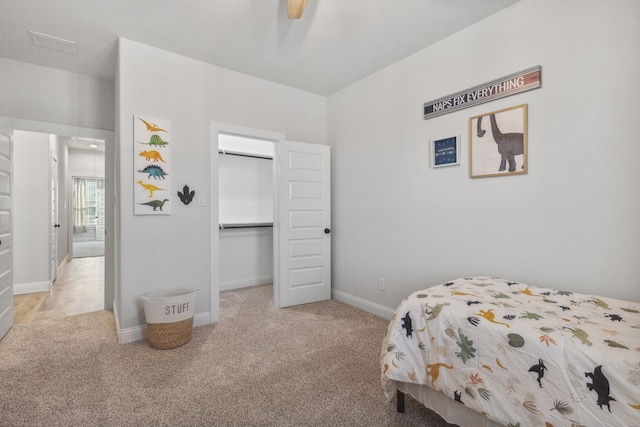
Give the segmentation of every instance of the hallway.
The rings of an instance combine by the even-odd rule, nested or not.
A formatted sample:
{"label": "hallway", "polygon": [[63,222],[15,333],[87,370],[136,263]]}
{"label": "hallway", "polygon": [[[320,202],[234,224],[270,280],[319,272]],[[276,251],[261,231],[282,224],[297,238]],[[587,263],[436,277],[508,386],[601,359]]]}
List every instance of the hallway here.
{"label": "hallway", "polygon": [[18,295],[14,295],[14,324],[27,323],[45,319],[56,318],[102,310],[104,306],[104,256],[99,257],[74,258],[63,268],[50,291]]}

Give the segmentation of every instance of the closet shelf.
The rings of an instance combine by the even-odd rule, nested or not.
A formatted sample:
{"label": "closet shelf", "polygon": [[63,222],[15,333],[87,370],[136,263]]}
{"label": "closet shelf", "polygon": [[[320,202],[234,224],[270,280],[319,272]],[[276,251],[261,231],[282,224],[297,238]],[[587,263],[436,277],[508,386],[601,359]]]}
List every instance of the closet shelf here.
{"label": "closet shelf", "polygon": [[274,223],[270,222],[262,222],[258,223],[219,223],[219,229],[222,230],[227,229],[250,228],[255,228],[272,227]]}

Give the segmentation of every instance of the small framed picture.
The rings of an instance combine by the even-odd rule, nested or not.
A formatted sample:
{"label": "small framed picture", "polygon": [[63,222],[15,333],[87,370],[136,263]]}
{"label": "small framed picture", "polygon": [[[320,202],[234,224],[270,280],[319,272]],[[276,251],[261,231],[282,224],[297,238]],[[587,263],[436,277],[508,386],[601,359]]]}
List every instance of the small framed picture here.
{"label": "small framed picture", "polygon": [[460,152],[460,136],[452,136],[446,138],[434,140],[431,141],[431,164],[432,168],[447,166],[460,165],[461,150]]}
{"label": "small framed picture", "polygon": [[505,176],[527,173],[527,104],[524,104],[475,116],[469,119],[470,178]]}

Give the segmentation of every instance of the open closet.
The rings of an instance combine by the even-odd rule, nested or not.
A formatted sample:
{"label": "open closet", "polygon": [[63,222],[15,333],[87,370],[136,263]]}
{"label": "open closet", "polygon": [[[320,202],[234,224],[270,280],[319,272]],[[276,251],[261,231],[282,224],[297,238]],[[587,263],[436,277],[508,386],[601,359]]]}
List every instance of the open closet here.
{"label": "open closet", "polygon": [[220,133],[218,137],[219,172],[219,267],[220,291],[270,283],[273,283],[273,216],[274,208],[273,170],[274,142],[259,139]]}

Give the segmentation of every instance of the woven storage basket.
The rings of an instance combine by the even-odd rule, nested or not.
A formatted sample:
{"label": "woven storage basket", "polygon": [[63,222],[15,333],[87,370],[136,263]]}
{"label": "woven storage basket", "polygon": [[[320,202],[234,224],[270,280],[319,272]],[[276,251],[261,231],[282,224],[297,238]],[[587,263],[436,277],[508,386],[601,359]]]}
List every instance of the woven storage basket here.
{"label": "woven storage basket", "polygon": [[184,320],[170,323],[147,323],[148,333],[148,342],[153,348],[160,349],[169,349],[181,346],[189,342],[192,337],[193,321],[193,317]]}
{"label": "woven storage basket", "polygon": [[196,305],[195,298],[197,290],[191,289],[177,289],[152,292],[142,296],[147,326],[149,345],[157,349],[169,349],[181,346],[189,342],[192,338],[193,320]]}

